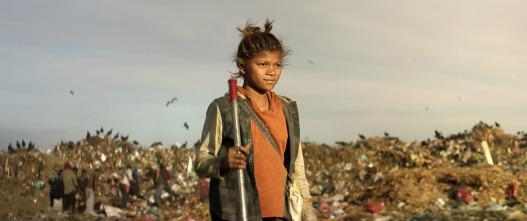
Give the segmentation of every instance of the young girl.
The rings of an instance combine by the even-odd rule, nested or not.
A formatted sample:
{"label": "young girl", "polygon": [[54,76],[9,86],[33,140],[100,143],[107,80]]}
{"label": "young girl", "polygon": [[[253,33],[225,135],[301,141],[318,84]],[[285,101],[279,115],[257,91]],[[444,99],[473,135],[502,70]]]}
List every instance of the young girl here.
{"label": "young girl", "polygon": [[[213,101],[208,108],[202,135],[202,141],[195,164],[195,170],[200,177],[210,177],[209,203],[212,220],[240,220],[236,170],[241,169],[246,170],[245,176],[246,206],[249,220],[290,220],[291,216],[286,199],[286,183],[288,174],[298,187],[304,200],[302,214],[302,220],[316,220],[305,174],[304,162],[300,140],[299,118],[296,103],[289,98],[277,95],[271,91],[277,83],[281,75],[282,63],[288,52],[279,40],[270,32],[272,28],[272,23],[267,19],[264,31],[249,23],[242,29],[238,28],[242,37],[234,60],[239,70],[236,77],[243,77],[243,86],[238,88],[239,106],[246,105],[247,109],[239,108],[239,115],[241,142],[245,146],[234,146],[235,134],[233,127],[233,117],[228,94]],[[262,122],[266,130],[262,131],[258,125],[258,121]]]}

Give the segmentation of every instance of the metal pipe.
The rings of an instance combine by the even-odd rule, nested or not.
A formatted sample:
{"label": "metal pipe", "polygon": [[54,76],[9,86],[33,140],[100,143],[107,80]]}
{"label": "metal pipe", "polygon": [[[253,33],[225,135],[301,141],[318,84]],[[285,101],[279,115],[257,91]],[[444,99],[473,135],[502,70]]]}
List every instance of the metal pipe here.
{"label": "metal pipe", "polygon": [[[231,105],[233,119],[235,136],[235,147],[242,146],[241,140],[238,111],[239,105],[238,107],[237,85],[237,81],[234,77],[228,80]],[[240,206],[240,216],[243,221],[247,221],[248,219],[246,203],[247,202],[246,198],[244,174],[244,170],[240,169],[237,169],[238,183],[238,189],[240,200],[239,202]]]}

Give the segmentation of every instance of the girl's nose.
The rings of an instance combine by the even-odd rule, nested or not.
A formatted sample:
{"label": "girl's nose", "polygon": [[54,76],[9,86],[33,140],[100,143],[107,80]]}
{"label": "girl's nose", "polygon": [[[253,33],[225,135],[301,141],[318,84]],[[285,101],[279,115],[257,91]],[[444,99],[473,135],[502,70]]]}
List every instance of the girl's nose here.
{"label": "girl's nose", "polygon": [[276,68],[270,67],[269,67],[267,71],[267,75],[273,76],[274,75],[275,75]]}

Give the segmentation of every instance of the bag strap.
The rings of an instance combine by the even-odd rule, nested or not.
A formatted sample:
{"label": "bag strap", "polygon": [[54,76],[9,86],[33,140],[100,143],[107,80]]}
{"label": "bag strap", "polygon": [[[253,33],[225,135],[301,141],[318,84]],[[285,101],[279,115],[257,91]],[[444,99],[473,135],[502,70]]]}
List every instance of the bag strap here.
{"label": "bag strap", "polygon": [[265,127],[261,121],[256,115],[246,102],[238,102],[242,108],[250,117],[256,124],[261,131],[271,144],[273,147],[277,152],[279,155],[279,152],[274,140],[269,132]]}
{"label": "bag strap", "polygon": [[[242,110],[244,110],[250,117],[255,123],[274,148],[279,156],[280,157],[281,157],[277,147],[270,133],[265,127],[262,122],[255,113],[249,106],[247,102],[239,102],[238,103]],[[290,178],[288,171],[287,173],[287,177],[291,182],[292,180],[291,176]]]}

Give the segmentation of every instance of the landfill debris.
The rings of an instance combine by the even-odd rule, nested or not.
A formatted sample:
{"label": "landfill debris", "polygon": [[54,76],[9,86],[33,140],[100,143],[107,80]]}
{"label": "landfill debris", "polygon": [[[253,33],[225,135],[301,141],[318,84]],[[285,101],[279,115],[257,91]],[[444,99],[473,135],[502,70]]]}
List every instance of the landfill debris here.
{"label": "landfill debris", "polygon": [[[337,145],[318,144],[306,142],[302,143],[306,173],[313,199],[313,205],[319,220],[490,220],[524,219],[527,209],[525,196],[527,177],[523,172],[527,166],[527,133],[508,134],[499,127],[479,122],[472,129],[446,136],[437,130],[435,139],[406,143],[393,136],[375,136],[347,142],[336,142]],[[137,142],[130,142],[129,135],[113,136],[101,128],[98,133],[77,141],[62,142],[50,150],[11,148],[10,152],[0,151],[0,162],[3,167],[0,175],[0,220],[206,220],[210,220],[209,202],[200,195],[200,178],[193,172],[192,163],[195,158],[195,149],[173,145],[165,148],[160,142],[150,146],[139,146]],[[95,214],[65,213],[60,212],[60,201],[55,201],[54,208],[50,207],[48,178],[59,171],[67,160],[80,169],[87,169],[89,174],[97,168],[103,169],[99,179],[100,187],[95,190]],[[130,197],[128,209],[119,209],[119,181],[126,165],[132,165],[138,168],[138,174],[146,180],[141,185],[139,194]],[[159,162],[164,163],[173,176],[171,188],[177,196],[173,199],[167,194],[162,195],[163,205],[159,208],[153,206],[153,183],[148,178],[149,171],[158,169]]]}

